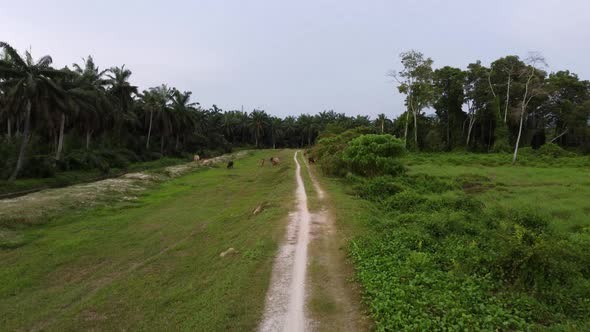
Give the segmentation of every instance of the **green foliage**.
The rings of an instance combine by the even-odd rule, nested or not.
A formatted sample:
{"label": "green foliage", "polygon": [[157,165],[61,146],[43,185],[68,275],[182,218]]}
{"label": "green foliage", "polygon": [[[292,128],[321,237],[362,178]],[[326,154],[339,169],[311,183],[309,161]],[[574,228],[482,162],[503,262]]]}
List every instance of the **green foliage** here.
{"label": "green foliage", "polygon": [[347,130],[339,134],[324,133],[324,136],[320,136],[318,141],[311,151],[311,156],[319,162],[322,172],[327,175],[340,176],[346,175],[347,171],[347,166],[342,157],[343,151],[351,140],[364,134],[370,132],[370,129],[365,127],[358,127],[358,128]]}
{"label": "green foliage", "polygon": [[489,178],[475,174],[465,174],[456,178],[442,178],[419,173],[398,177],[386,176],[366,178],[352,176],[348,178],[357,194],[373,202],[382,213],[373,215],[368,225],[371,231],[350,242],[349,251],[357,270],[357,276],[365,291],[365,297],[378,330],[430,331],[457,330],[524,330],[575,322],[584,322],[590,314],[590,258],[585,251],[590,244],[590,232],[583,228],[573,233],[554,231],[549,215],[527,208],[508,210],[485,207],[477,198],[466,193],[470,185],[485,185],[491,182]]}
{"label": "green foliage", "polygon": [[403,173],[403,167],[398,158],[405,153],[404,141],[387,134],[383,135],[369,134],[360,136],[350,141],[344,150],[342,155],[342,159],[348,166],[349,170],[356,174],[368,176],[387,175],[397,175]]}
{"label": "green foliage", "polygon": [[575,155],[575,154],[565,150],[558,145],[554,143],[549,143],[542,145],[538,150],[538,154],[546,156],[550,156],[555,158],[560,157],[571,157]]}

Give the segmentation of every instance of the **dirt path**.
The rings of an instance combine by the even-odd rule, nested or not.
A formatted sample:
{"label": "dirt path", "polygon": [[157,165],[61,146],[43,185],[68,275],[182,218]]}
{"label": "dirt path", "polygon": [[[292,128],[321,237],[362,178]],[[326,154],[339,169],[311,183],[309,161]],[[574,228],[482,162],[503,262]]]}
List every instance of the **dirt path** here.
{"label": "dirt path", "polygon": [[260,327],[260,331],[301,331],[308,330],[309,324],[305,316],[305,283],[308,260],[309,229],[311,217],[307,205],[307,197],[301,173],[301,167],[297,159],[298,152],[294,152],[294,159],[296,166],[296,175],[297,187],[296,191],[297,201],[297,211],[290,214],[287,230],[287,242],[282,245],[276,258],[270,288],[267,295],[264,318]]}
{"label": "dirt path", "polygon": [[315,213],[310,213],[300,164],[295,151],[294,157],[297,185],[296,194],[297,210],[290,214],[287,230],[287,240],[280,248],[274,264],[270,288],[267,295],[263,320],[259,328],[260,331],[306,331],[310,330],[329,331],[360,331],[369,330],[369,324],[361,309],[359,290],[350,280],[352,273],[352,268],[346,264],[346,258],[341,248],[345,242],[337,233],[327,197],[307,165],[307,171],[313,187],[321,206]]}

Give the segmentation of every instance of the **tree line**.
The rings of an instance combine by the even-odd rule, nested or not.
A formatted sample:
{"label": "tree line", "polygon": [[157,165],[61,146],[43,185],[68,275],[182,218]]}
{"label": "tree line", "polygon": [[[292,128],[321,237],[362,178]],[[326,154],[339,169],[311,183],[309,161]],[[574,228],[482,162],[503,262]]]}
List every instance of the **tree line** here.
{"label": "tree line", "polygon": [[207,109],[191,99],[192,92],[179,90],[164,84],[141,91],[130,80],[132,73],[125,65],[101,70],[90,55],[79,64],[59,68],[52,67],[52,58],[48,55],[35,60],[28,50],[22,55],[7,43],[0,42],[3,52],[0,56],[0,126],[2,130],[0,146],[0,175],[14,181],[18,176],[50,176],[56,171],[90,168],[106,168],[127,162],[151,160],[167,156],[184,156],[195,153],[206,155],[228,152],[234,146],[248,146],[260,148],[300,147],[313,145],[318,134],[328,126],[344,129],[373,125],[367,116],[350,117],[333,111],[325,111],[315,115],[305,114],[280,118],[270,115],[263,110],[244,111],[240,110],[225,111],[214,105]]}
{"label": "tree line", "polygon": [[[517,159],[518,147],[527,146],[537,148],[546,143],[554,143],[566,148],[590,152],[590,82],[569,71],[547,73],[545,60],[540,54],[532,53],[524,59],[512,55],[499,58],[486,67],[479,61],[469,64],[465,70],[449,66],[433,69],[433,60],[420,52],[413,50],[400,54],[401,70],[391,72],[390,76],[396,80],[399,92],[405,95],[406,112],[393,122],[394,134],[405,139],[408,148],[418,150],[448,151],[459,148],[482,152],[500,151],[513,153],[513,162]],[[434,115],[425,114],[427,109],[434,109]]]}
{"label": "tree line", "polygon": [[[405,95],[406,112],[391,121],[383,113],[373,120],[366,116],[349,116],[329,110],[314,115],[304,114],[282,118],[271,116],[263,110],[223,110],[214,105],[207,109],[192,99],[192,92],[179,90],[164,84],[141,91],[131,83],[132,72],[123,65],[100,70],[91,55],[71,67],[53,68],[50,55],[35,59],[28,50],[22,55],[7,43],[0,42],[0,145],[0,177],[14,180],[20,175],[33,177],[50,176],[56,171],[92,168],[107,169],[111,166],[123,166],[128,162],[152,160],[167,156],[180,157],[195,153],[210,155],[231,151],[232,147],[245,146],[261,148],[300,147],[313,145],[320,132],[338,133],[351,128],[366,127],[373,133],[390,133],[403,138],[408,149],[431,151],[450,151],[458,148],[481,152],[502,151],[516,151],[515,147],[528,145],[536,148],[549,141],[566,148],[590,152],[590,83],[567,71],[547,74],[543,69],[543,58],[535,56],[522,60],[516,56],[502,57],[486,67],[478,61],[468,65],[466,70],[447,66],[433,70],[433,61],[415,50],[401,54],[402,70],[390,73],[398,82],[398,90]],[[427,114],[427,109],[434,109],[434,114]]]}

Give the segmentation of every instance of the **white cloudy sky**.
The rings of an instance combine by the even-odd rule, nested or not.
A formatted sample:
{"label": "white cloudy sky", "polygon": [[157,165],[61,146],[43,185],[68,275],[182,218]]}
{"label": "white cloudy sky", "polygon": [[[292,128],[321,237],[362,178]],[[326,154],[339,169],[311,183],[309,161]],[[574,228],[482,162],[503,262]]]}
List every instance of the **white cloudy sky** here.
{"label": "white cloudy sky", "polygon": [[310,113],[331,109],[353,115],[385,113],[392,117],[403,110],[403,100],[386,74],[390,70],[399,68],[398,53],[411,49],[419,50],[434,59],[436,66],[449,65],[463,67],[479,58],[485,63],[508,54],[525,55],[530,51],[540,51],[546,58],[551,70],[571,69],[585,79],[590,79],[590,0],[496,0],[492,1],[460,0],[399,0],[395,1],[309,0],[288,1],[236,0],[98,1],[44,0],[13,1],[0,0],[0,38],[22,51],[31,46],[34,56],[52,55],[57,66],[69,65],[90,54],[103,68],[125,64],[133,71],[132,82],[142,89],[164,83],[185,90],[191,90],[195,99],[206,107],[214,103],[225,109],[262,108],[275,115]]}

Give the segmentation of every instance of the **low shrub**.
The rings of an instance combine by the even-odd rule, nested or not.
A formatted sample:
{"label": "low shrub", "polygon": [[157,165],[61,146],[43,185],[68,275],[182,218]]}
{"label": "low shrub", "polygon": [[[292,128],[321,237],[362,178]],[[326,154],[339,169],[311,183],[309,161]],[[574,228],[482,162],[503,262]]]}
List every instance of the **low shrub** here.
{"label": "low shrub", "polygon": [[560,157],[570,157],[575,156],[575,153],[570,152],[562,148],[558,145],[554,143],[549,143],[542,145],[537,151],[538,154],[541,155],[553,157],[555,158]]}
{"label": "low shrub", "polygon": [[405,152],[404,142],[391,135],[366,134],[358,137],[351,140],[343,151],[342,159],[353,173],[370,177],[381,175],[399,175],[405,170],[399,159]]}

